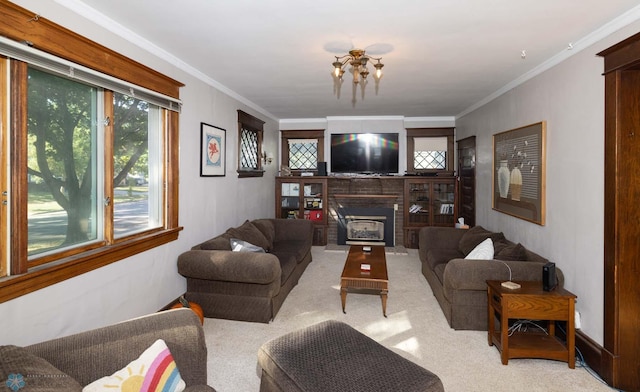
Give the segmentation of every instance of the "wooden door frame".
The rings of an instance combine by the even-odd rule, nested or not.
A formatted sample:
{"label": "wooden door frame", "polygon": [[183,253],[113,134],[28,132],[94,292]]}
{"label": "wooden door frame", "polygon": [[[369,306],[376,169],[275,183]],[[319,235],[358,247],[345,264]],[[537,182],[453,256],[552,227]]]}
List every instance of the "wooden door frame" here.
{"label": "wooden door frame", "polygon": [[640,96],[635,92],[640,84],[640,33],[631,37],[599,53],[604,59],[605,98],[604,227],[604,346],[601,354],[600,369],[599,373],[608,384],[616,388],[637,390],[640,386],[640,378],[629,370],[638,366],[638,356],[628,354],[638,349],[638,340],[628,339],[629,329],[640,323],[637,313],[640,303],[630,288],[635,287],[637,277],[630,274],[637,266],[637,262],[632,264],[631,260],[637,258],[637,254],[633,254],[633,246],[629,246],[628,236],[637,234],[636,223],[627,221],[632,208],[638,209],[628,197],[624,173],[634,172],[638,165],[637,160],[633,162],[629,148],[638,143],[636,138],[640,136],[640,130],[629,126],[636,123],[638,109],[634,112],[626,110],[630,102],[634,105]]}

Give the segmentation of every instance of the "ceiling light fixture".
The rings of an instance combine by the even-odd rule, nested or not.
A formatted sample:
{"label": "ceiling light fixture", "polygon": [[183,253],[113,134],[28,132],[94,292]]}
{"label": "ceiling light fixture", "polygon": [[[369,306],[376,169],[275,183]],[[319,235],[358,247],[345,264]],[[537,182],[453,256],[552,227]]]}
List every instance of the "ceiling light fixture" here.
{"label": "ceiling light fixture", "polygon": [[334,68],[332,75],[334,79],[334,93],[340,98],[340,88],[343,81],[343,76],[346,71],[347,66],[350,66],[349,72],[353,77],[353,93],[352,102],[355,107],[356,100],[356,94],[358,83],[361,88],[362,99],[364,99],[365,92],[365,88],[368,82],[367,77],[370,73],[367,64],[371,61],[377,61],[372,65],[375,69],[373,76],[375,83],[377,96],[379,86],[379,82],[382,76],[382,69],[385,65],[380,62],[381,58],[372,57],[366,54],[364,49],[351,49],[349,53],[343,56],[335,56],[336,60],[332,64]]}

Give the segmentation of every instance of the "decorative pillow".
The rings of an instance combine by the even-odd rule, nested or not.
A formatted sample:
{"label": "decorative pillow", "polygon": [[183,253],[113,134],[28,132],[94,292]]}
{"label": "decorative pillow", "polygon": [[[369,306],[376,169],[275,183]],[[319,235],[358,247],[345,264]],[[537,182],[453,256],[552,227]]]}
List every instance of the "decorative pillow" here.
{"label": "decorative pillow", "polygon": [[82,387],[76,380],[56,368],[46,360],[31,353],[24,348],[12,345],[0,346],[0,390],[15,391],[24,388],[25,391],[50,391],[54,390],[65,391],[81,391]]}
{"label": "decorative pillow", "polygon": [[272,247],[272,245],[275,239],[275,230],[274,223],[269,219],[257,219],[251,222],[251,223],[259,229],[265,237]]}
{"label": "decorative pillow", "polygon": [[527,257],[526,250],[522,244],[519,243],[515,245],[510,245],[502,249],[496,253],[495,258],[499,260],[508,261],[526,261]]}
{"label": "decorative pillow", "polygon": [[270,243],[265,236],[257,227],[247,220],[244,224],[236,228],[232,228],[227,231],[233,237],[250,243],[258,246],[268,251],[271,247]]}
{"label": "decorative pillow", "polygon": [[220,235],[201,244],[200,243],[199,249],[204,250],[225,250],[229,251],[231,249],[229,241],[232,235],[225,233]]}
{"label": "decorative pillow", "polygon": [[497,242],[504,239],[504,236],[502,232],[497,233],[489,231],[485,229],[481,226],[474,226],[466,231],[461,238],[458,247],[463,254],[468,255],[475,247],[486,239],[491,238],[493,242]]}
{"label": "decorative pillow", "polygon": [[234,238],[231,238],[230,241],[231,250],[237,252],[255,252],[264,253],[265,251],[264,249],[258,246],[252,244],[248,242]]}
{"label": "decorative pillow", "polygon": [[494,256],[494,251],[493,242],[491,238],[487,238],[482,242],[475,247],[464,259],[485,260],[492,260]]}
{"label": "decorative pillow", "polygon": [[177,392],[185,391],[186,385],[182,378],[173,358],[166,344],[162,339],[158,339],[135,360],[131,362],[126,366],[112,375],[101,378],[86,386],[82,391],[87,392],[120,391],[150,391]]}

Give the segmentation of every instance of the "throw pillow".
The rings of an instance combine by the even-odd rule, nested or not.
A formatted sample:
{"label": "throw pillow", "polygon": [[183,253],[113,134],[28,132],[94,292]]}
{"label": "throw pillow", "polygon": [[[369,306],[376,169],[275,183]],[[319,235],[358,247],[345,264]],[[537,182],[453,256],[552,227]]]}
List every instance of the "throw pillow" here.
{"label": "throw pillow", "polygon": [[475,247],[464,259],[485,260],[492,260],[494,256],[494,251],[493,242],[489,237]]}
{"label": "throw pillow", "polygon": [[265,236],[257,227],[247,220],[244,224],[236,228],[232,228],[227,231],[233,237],[250,243],[260,247],[267,251],[271,249],[271,245]]}
{"label": "throw pillow", "polygon": [[248,242],[234,238],[231,238],[230,241],[231,250],[237,252],[253,252],[264,253],[265,251],[264,249],[258,246],[252,244]]}
{"label": "throw pillow", "polygon": [[527,257],[526,250],[522,244],[518,243],[518,244],[508,246],[496,253],[495,258],[499,260],[508,261],[526,261]]}
{"label": "throw pillow", "polygon": [[260,230],[270,244],[272,245],[275,239],[275,230],[274,223],[269,219],[257,219],[250,222],[254,225]]}
{"label": "throw pillow", "polygon": [[166,344],[162,339],[158,339],[135,360],[131,362],[126,366],[112,375],[101,378],[86,386],[82,391],[85,392],[91,392],[112,391],[116,390],[125,391],[148,391],[179,392],[184,391],[186,385],[182,378],[173,358]]}
{"label": "throw pillow", "polygon": [[82,387],[76,380],[56,368],[46,360],[31,353],[25,348],[12,345],[0,346],[0,381],[2,386],[6,386],[8,390],[17,391],[24,388],[25,391],[48,391],[52,390],[67,391],[81,391]]}
{"label": "throw pillow", "polygon": [[475,247],[486,239],[491,238],[493,242],[497,242],[504,239],[504,236],[502,232],[497,233],[489,231],[485,229],[481,226],[474,226],[466,231],[461,238],[458,247],[461,252],[465,255],[468,255]]}
{"label": "throw pillow", "polygon": [[204,250],[231,250],[229,241],[232,235],[225,233],[212,239],[206,241],[199,245],[199,249]]}

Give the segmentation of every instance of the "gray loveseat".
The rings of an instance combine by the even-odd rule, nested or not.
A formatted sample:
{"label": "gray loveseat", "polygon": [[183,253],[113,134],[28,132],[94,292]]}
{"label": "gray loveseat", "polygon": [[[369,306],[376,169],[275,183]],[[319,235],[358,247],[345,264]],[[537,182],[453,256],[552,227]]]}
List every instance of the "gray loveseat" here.
{"label": "gray loveseat", "polygon": [[[252,221],[247,221],[241,226],[229,229],[224,233],[195,246],[190,250],[180,255],[178,259],[178,272],[187,278],[187,291],[184,297],[202,306],[205,317],[220,318],[267,323],[274,318],[290,291],[297,284],[300,277],[312,259],[311,253],[313,233],[313,221],[299,219],[260,219]],[[266,252],[244,252],[232,251],[230,243],[232,237],[263,248]]]}
{"label": "gray loveseat", "polygon": [[[101,328],[39,343],[25,347],[27,354],[35,357],[15,359],[8,366],[6,363],[0,366],[0,371],[4,367],[11,371],[20,372],[13,367],[28,366],[29,371],[25,373],[26,381],[25,390],[35,389],[40,390],[34,383],[45,382],[40,388],[52,388],[47,390],[75,391],[105,376],[111,375],[139,357],[142,353],[158,339],[163,339],[168,347],[187,387],[186,392],[194,392],[215,391],[207,385],[207,350],[202,326],[199,319],[190,309],[177,309],[157,313]],[[49,363],[43,365],[42,358]],[[8,360],[6,356],[1,360]]]}
{"label": "gray loveseat", "polygon": [[[422,263],[422,272],[429,284],[450,326],[457,330],[487,330],[487,280],[509,280],[511,270],[511,281],[542,281],[542,266],[547,263],[547,259],[525,248],[506,239],[502,233],[491,232],[478,225],[468,230],[458,229],[451,227],[423,227],[419,233],[419,256]],[[475,247],[487,238],[491,238],[494,246],[494,260],[474,260],[465,258]],[[556,269],[560,288],[564,282],[561,270]]]}

